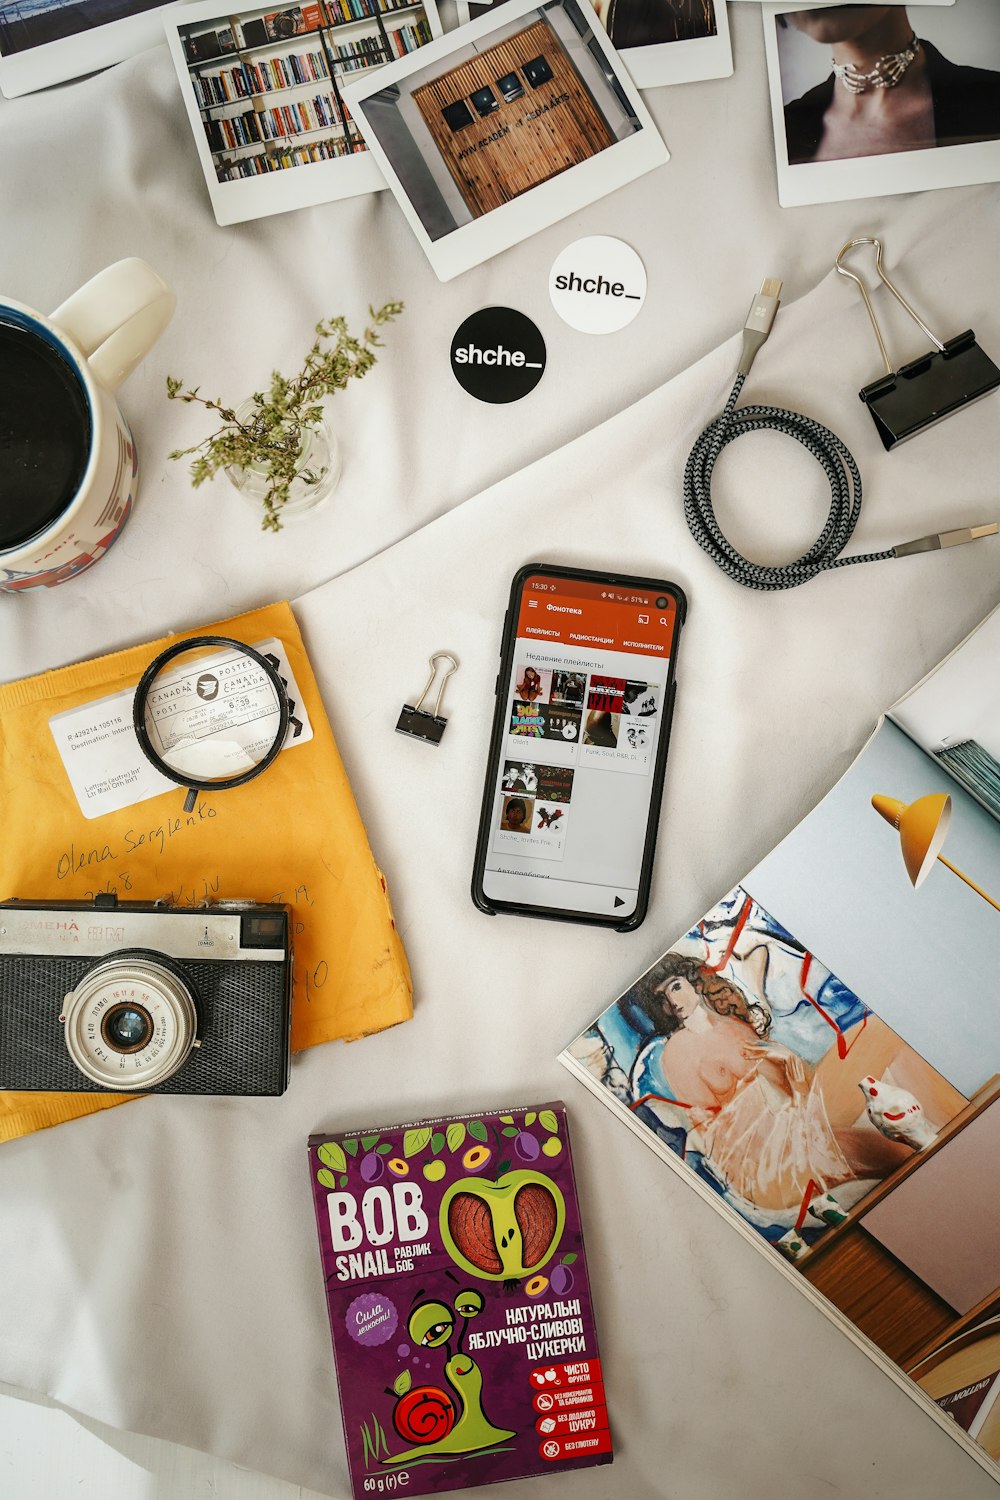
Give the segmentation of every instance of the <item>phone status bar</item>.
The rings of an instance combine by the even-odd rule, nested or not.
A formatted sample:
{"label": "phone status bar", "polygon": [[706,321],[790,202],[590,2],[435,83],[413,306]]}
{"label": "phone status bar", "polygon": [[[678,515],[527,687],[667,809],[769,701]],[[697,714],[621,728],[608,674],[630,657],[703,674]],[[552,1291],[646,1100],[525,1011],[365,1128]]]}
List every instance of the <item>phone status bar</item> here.
{"label": "phone status bar", "polygon": [[[537,576],[528,580],[524,587],[524,594],[546,594],[578,599],[601,600],[610,603],[653,608],[661,597],[655,591],[639,592],[626,590],[605,582],[566,578],[555,579],[551,577]],[[658,604],[661,609],[667,607],[667,601]]]}
{"label": "phone status bar", "polygon": [[519,636],[581,647],[601,646],[607,649],[636,650],[659,656],[670,655],[676,616],[676,598],[663,592],[622,588],[607,580],[594,581],[539,574],[524,581],[516,629]]}

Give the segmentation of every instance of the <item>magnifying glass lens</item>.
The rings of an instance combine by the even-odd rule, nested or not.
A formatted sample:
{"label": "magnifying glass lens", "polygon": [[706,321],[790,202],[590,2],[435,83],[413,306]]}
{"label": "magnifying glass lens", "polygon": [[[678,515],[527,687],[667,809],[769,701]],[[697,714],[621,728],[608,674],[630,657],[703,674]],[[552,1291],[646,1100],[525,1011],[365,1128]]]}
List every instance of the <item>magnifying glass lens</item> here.
{"label": "magnifying glass lens", "polygon": [[177,653],[151,676],[139,708],[148,743],[146,749],[155,765],[196,785],[230,782],[251,773],[273,754],[284,730],[279,686],[261,662],[237,647],[199,646]]}

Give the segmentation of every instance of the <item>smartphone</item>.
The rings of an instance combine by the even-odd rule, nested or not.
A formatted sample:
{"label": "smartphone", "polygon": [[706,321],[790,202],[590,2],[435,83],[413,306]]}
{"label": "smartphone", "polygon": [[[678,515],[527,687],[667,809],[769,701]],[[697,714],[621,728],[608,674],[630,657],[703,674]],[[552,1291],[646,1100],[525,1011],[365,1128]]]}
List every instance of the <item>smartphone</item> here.
{"label": "smartphone", "polygon": [[687,607],[684,593],[674,582],[540,564],[524,566],[513,579],[503,638],[472,888],[473,901],[482,910],[592,923],[629,931],[639,926],[646,914],[676,686],[677,650]]}

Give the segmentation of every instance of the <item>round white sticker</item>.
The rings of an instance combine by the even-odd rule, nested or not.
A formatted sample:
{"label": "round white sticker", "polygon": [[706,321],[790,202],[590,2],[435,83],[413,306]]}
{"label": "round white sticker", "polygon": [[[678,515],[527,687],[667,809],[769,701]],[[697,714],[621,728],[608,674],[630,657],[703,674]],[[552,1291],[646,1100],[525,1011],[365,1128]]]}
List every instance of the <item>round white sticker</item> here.
{"label": "round white sticker", "polygon": [[558,315],[572,327],[586,333],[605,334],[619,330],[632,321],[643,305],[647,283],[644,265],[637,253],[621,240],[608,236],[591,236],[576,241],[559,254],[550,271],[549,284],[550,299]]}

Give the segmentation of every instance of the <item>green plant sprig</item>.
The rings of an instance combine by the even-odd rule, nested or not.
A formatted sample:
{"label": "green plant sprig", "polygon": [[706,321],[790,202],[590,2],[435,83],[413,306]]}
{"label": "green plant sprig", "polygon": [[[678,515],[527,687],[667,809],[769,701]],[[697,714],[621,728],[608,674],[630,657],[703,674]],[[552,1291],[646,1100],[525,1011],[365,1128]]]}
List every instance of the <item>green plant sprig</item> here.
{"label": "green plant sprig", "polygon": [[183,380],[167,375],[167,399],[199,404],[221,417],[223,426],[191,447],[170,452],[172,461],[193,456],[190,466],[191,484],[196,488],[223,469],[259,467],[267,480],[261,529],[278,532],[282,526],[280,513],[296,477],[316,485],[323,475],[298,468],[304,429],[322,420],[322,399],[344,389],[351,379],[361,379],[377,361],[376,350],[383,346],[378,331],[402,313],[404,303],[392,300],[377,310],[369,308],[370,323],[360,338],[350,334],[344,316],[330,318],[315,324],[315,338],[297,375],[289,378],[273,370],[268,391],[251,393],[256,410],[245,422],[238,419],[236,407],[200,395],[200,386],[185,390]]}

